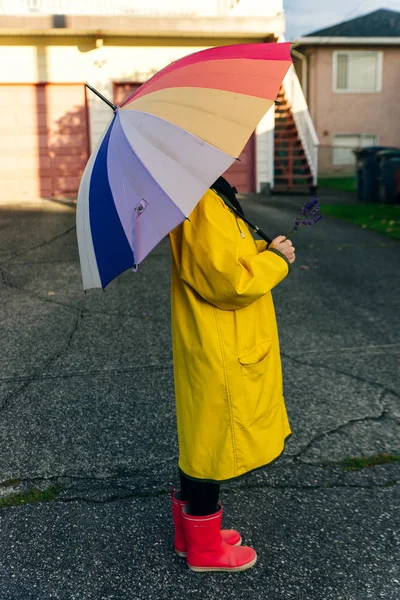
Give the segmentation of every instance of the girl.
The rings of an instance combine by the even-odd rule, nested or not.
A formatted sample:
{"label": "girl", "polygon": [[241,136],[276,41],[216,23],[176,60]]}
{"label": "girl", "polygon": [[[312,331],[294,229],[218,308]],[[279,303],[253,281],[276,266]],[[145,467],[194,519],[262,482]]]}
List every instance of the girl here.
{"label": "girl", "polygon": [[233,530],[221,530],[222,508],[218,502],[220,483],[233,479],[270,463],[283,452],[285,441],[291,433],[284,402],[278,332],[271,290],[287,276],[295,259],[295,250],[291,241],[282,236],[275,238],[268,247],[264,240],[255,241],[245,223],[232,209],[232,205],[244,216],[234,191],[223,178],[219,178],[198,203],[188,219],[171,232],[172,268],[171,300],[172,306],[172,333],[181,490],[171,494],[175,532],[174,544],[177,554],[186,556],[188,567],[195,571],[241,571],[252,567],[257,560],[256,552],[250,547],[241,546],[241,535]]}

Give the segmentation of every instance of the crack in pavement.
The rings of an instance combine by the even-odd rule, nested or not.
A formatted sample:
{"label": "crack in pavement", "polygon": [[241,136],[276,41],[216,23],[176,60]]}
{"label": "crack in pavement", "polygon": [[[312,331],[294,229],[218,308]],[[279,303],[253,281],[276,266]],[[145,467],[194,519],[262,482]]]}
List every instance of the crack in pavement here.
{"label": "crack in pavement", "polygon": [[[132,478],[136,480],[141,477],[149,479],[148,470],[138,469],[130,469],[123,465],[115,465],[115,468],[118,472],[108,475],[103,476],[87,475],[80,475],[64,473],[60,473],[55,475],[30,477],[20,478],[22,477],[16,477],[8,480],[0,481],[0,487],[7,487],[10,481],[16,481],[19,485],[27,482],[30,484],[36,482],[40,484],[44,482],[48,482],[53,484],[63,479],[89,483],[96,482],[107,484],[109,482],[118,479],[118,480]],[[159,461],[151,466],[152,469],[165,466],[176,462],[176,456],[172,456]]]}
{"label": "crack in pavement", "polygon": [[[370,344],[366,346],[348,346],[341,348],[324,348],[324,353],[336,353],[341,354],[347,351],[357,351],[361,350],[363,352],[367,351],[371,349],[375,349],[400,348],[400,343],[394,343],[392,344],[374,345]],[[298,357],[291,357],[294,358],[298,358],[306,354],[315,354],[320,355],[322,350],[315,350],[313,351],[305,351]]]}
{"label": "crack in pavement", "polygon": [[[312,492],[323,489],[344,489],[348,488],[367,489],[379,489],[393,487],[399,484],[400,480],[392,480],[383,484],[354,484],[350,485],[342,484],[310,485],[279,485],[269,484],[238,487],[224,490],[223,493],[227,495],[233,495],[239,492],[243,492],[249,490],[261,490],[265,489],[278,490],[299,490],[303,492]],[[106,504],[114,502],[138,499],[143,498],[155,498],[167,495],[170,496],[171,490],[161,490],[156,492],[141,492],[130,494],[121,495],[115,494],[105,499],[91,499],[80,496],[65,498],[57,498],[52,501],[65,504],[73,502],[82,502],[86,504]]]}
{"label": "crack in pavement", "polygon": [[[117,472],[100,476],[84,474],[70,474],[66,472],[45,476],[16,477],[11,479],[0,481],[0,489],[20,485],[41,485],[45,484],[54,485],[58,483],[63,486],[69,486],[73,482],[88,485],[104,484],[104,487],[115,487],[128,490],[132,488],[131,480],[134,486],[138,481],[145,480],[151,485],[152,480],[160,477],[159,472],[154,470],[167,468],[173,466],[174,471],[177,457],[174,455],[159,461],[144,469],[134,469],[124,466],[115,466]],[[282,477],[286,480],[294,474],[303,473],[311,480],[312,484],[300,484],[286,483],[282,484],[272,483],[266,479],[257,482],[240,484],[240,479],[227,481],[226,491],[233,489],[244,489],[264,487],[316,487],[316,478],[321,479],[321,471],[326,473],[332,480],[328,483],[320,483],[318,487],[325,487],[340,481],[344,475],[350,476],[382,469],[388,466],[395,466],[400,469],[400,462],[390,462],[364,466],[354,470],[350,470],[339,461],[330,463],[320,462],[298,464],[293,461],[290,465],[275,466],[273,471],[266,469],[260,472],[267,477]],[[249,477],[257,475],[257,472],[245,474]],[[166,472],[168,478],[171,472]]]}
{"label": "crack in pavement", "polygon": [[12,287],[12,286],[7,280],[4,272],[1,266],[0,267],[0,274],[2,283],[7,287]]}
{"label": "crack in pavement", "polygon": [[330,435],[338,433],[353,423],[371,421],[379,422],[385,419],[389,419],[397,422],[397,420],[389,415],[386,407],[383,401],[383,399],[388,390],[384,388],[378,401],[381,406],[381,413],[377,416],[373,416],[367,415],[363,417],[350,419],[336,427],[318,434],[311,439],[298,453],[291,455],[294,462],[300,461],[304,464],[309,464],[301,459],[301,455],[311,448],[314,444],[316,442]]}
{"label": "crack in pavement", "polygon": [[[255,485],[240,486],[233,488],[227,488],[223,490],[223,495],[232,495],[243,492],[254,490],[282,490],[308,492],[313,492],[317,490],[356,489],[385,489],[396,486],[400,484],[400,479],[393,479],[384,483],[368,484],[355,483],[343,484],[336,483],[307,485],[303,484],[270,484],[266,483]],[[80,494],[66,498],[57,497],[36,502],[34,504],[45,502],[68,504],[75,502],[82,503],[89,505],[103,505],[120,501],[133,500],[147,498],[156,498],[164,496],[170,496],[171,490],[166,488],[155,491],[126,493],[124,494],[112,492],[105,498],[87,498]],[[26,506],[34,502],[24,502],[21,506]],[[7,508],[0,506],[0,510]]]}
{"label": "crack in pavement", "polygon": [[45,365],[40,368],[37,372],[34,372],[19,389],[14,391],[5,398],[3,403],[0,407],[0,410],[3,411],[7,408],[9,404],[19,396],[34,382],[38,381],[45,371],[50,366],[68,350],[72,342],[74,336],[83,317],[82,312],[83,311],[77,310],[77,318],[71,331],[66,342],[65,347],[60,350],[51,358],[47,361]]}
{"label": "crack in pavement", "polygon": [[0,275],[2,284],[8,287],[8,285],[5,274],[2,268],[0,266]]}
{"label": "crack in pavement", "polygon": [[348,377],[354,380],[359,382],[366,383],[379,389],[382,389],[395,396],[400,399],[400,395],[395,389],[387,388],[389,387],[382,388],[382,384],[378,383],[374,380],[369,379],[355,374],[344,371],[338,368],[315,362],[310,362],[304,361],[291,355],[281,352],[281,356],[293,362],[297,363],[301,366],[308,366],[314,368],[319,368],[329,370],[330,373],[334,373]]}
{"label": "crack in pavement", "polygon": [[77,307],[72,305],[66,304],[56,300],[52,300],[32,293],[17,286],[11,281],[8,280],[2,267],[0,265],[0,270],[1,280],[3,284],[7,287],[20,293],[26,296],[31,299],[37,300],[43,302],[57,305],[72,311],[81,310]]}
{"label": "crack in pavement", "polygon": [[[0,274],[1,280],[5,286],[10,288],[31,299],[50,304],[56,305],[72,311],[80,310],[85,314],[98,316],[99,315],[110,317],[128,317],[133,319],[142,320],[151,317],[152,321],[155,322],[160,319],[152,314],[147,316],[145,313],[138,314],[137,310],[127,311],[114,311],[110,310],[108,311],[92,310],[73,304],[68,304],[54,299],[48,298],[35,294],[17,286],[7,279],[4,271],[0,265]],[[106,293],[106,290],[102,289],[102,292]]]}
{"label": "crack in pavement", "polygon": [[4,264],[8,263],[15,258],[21,256],[28,253],[32,251],[46,246],[52,243],[56,240],[70,233],[71,231],[76,230],[76,225],[75,225],[62,232],[57,234],[50,239],[43,242],[35,246],[33,246],[23,251],[12,255],[0,263]]}
{"label": "crack in pavement", "polygon": [[[84,377],[82,378],[89,378],[97,375],[102,376],[106,376],[118,374],[131,374],[143,370],[155,372],[173,370],[173,366],[172,361],[164,361],[163,364],[153,364],[139,365],[135,367],[128,367],[123,369],[119,368],[111,369],[105,369],[77,371],[61,374],[44,374],[35,376],[35,381],[54,380],[59,380]],[[20,376],[0,378],[0,383],[15,383],[29,381],[32,376],[26,375],[28,376]]]}
{"label": "crack in pavement", "polygon": [[[123,465],[116,467],[116,472],[106,476],[70,475],[66,473],[44,477],[13,478],[0,482],[0,497],[12,499],[10,505],[21,505],[19,499],[35,489],[41,492],[48,492],[53,488],[54,497],[40,499],[33,502],[56,502],[64,504],[75,502],[95,505],[144,498],[154,498],[170,495],[172,482],[176,478],[175,467],[177,457],[174,455],[158,462],[145,469],[133,469]],[[350,472],[340,461],[328,464],[319,462],[314,464],[294,463],[277,467],[272,471],[264,471],[266,478],[257,481],[229,482],[222,490],[223,494],[233,494],[250,490],[282,490],[308,492],[316,490],[343,489],[353,488],[371,490],[392,487],[400,484],[400,463],[390,463],[366,466]],[[370,478],[371,473],[379,478],[375,481]],[[23,505],[32,503],[28,496]],[[171,481],[172,465],[175,473]]]}
{"label": "crack in pavement", "polygon": [[33,261],[15,262],[12,266],[18,265],[19,266],[45,265],[59,264],[63,264],[78,263],[80,259],[73,258],[75,259],[71,259],[49,260],[37,260]]}
{"label": "crack in pavement", "polygon": [[[112,369],[106,370],[100,369],[80,371],[74,371],[62,374],[44,374],[36,379],[50,379],[68,379],[76,377],[90,377],[96,375],[128,374],[136,371],[145,369],[158,371],[159,370],[169,370],[173,368],[172,360],[167,363],[149,365],[149,364],[121,369]],[[387,392],[399,398],[400,396],[395,389],[387,388],[382,388],[382,385],[368,379],[334,368],[329,367],[326,365],[306,362],[281,352],[281,356],[299,363],[303,366],[307,366],[328,369],[332,372],[340,374],[358,381],[372,385],[382,389]],[[6,377],[0,378],[0,383],[18,382],[27,380],[31,376],[17,376],[15,377]],[[83,316],[95,314],[108,314],[106,313],[96,313],[80,308],[74,307],[74,310],[80,310]]]}

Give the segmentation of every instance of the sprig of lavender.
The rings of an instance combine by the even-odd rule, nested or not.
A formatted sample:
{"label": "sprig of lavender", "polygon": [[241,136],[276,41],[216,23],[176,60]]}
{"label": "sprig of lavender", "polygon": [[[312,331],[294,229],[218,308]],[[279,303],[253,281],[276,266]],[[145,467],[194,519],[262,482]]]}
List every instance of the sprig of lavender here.
{"label": "sprig of lavender", "polygon": [[317,196],[314,196],[312,199],[304,203],[304,204],[300,211],[299,216],[295,218],[294,226],[286,237],[288,238],[291,233],[298,230],[301,224],[310,226],[320,221],[323,217],[323,215],[319,214],[320,210],[319,200]]}

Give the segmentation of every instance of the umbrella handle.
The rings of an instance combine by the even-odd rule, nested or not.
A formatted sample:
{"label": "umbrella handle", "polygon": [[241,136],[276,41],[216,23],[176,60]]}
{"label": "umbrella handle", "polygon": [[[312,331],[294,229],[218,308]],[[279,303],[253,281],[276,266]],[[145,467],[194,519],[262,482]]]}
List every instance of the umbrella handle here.
{"label": "umbrella handle", "polygon": [[266,234],[257,226],[250,223],[247,219],[242,216],[240,217],[259,235],[263,240],[267,242],[267,247],[268,249],[268,245],[272,242],[272,238],[271,238]]}

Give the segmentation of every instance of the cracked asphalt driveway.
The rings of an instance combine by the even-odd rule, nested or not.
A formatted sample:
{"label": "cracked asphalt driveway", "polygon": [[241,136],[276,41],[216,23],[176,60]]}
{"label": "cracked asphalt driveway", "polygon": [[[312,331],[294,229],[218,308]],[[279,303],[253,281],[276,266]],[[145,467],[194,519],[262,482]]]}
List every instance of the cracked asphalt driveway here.
{"label": "cracked asphalt driveway", "polygon": [[[0,204],[0,497],[60,484],[54,501],[0,507],[0,600],[142,600],[221,599],[316,600],[400,600],[399,538],[399,462],[347,471],[341,462],[348,457],[370,457],[379,454],[399,454],[400,384],[400,243],[328,216],[315,227],[292,236],[297,258],[289,276],[273,292],[280,336],[285,398],[293,433],[281,458],[272,465],[221,487],[225,526],[239,529],[246,543],[255,546],[259,559],[255,567],[243,573],[192,573],[173,551],[169,491],[177,482],[177,456],[169,314],[170,255],[167,239],[152,252],[137,274],[126,272],[103,290],[82,291],[75,230],[75,208],[68,204],[42,201],[26,205]],[[273,237],[288,232],[305,197],[244,198],[247,216]]]}

